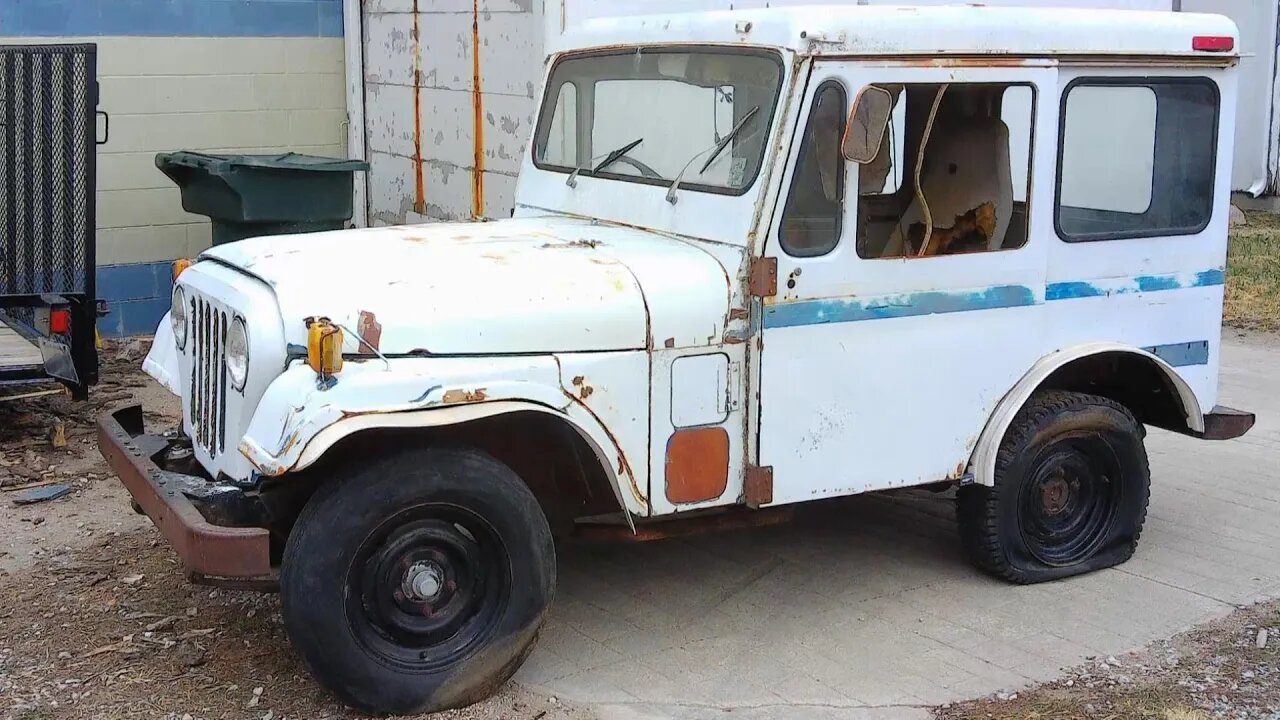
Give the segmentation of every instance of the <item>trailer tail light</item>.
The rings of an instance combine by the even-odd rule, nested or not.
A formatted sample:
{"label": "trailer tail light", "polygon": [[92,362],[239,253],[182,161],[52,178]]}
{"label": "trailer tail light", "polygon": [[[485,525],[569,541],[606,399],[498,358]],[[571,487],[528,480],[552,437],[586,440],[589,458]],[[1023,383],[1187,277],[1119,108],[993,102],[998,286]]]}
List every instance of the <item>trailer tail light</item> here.
{"label": "trailer tail light", "polygon": [[68,334],[71,329],[71,311],[67,308],[58,308],[50,310],[49,321],[50,334]]}
{"label": "trailer tail light", "polygon": [[1194,51],[1221,52],[1228,52],[1234,50],[1234,38],[1230,36],[1194,36],[1192,40],[1192,46]]}

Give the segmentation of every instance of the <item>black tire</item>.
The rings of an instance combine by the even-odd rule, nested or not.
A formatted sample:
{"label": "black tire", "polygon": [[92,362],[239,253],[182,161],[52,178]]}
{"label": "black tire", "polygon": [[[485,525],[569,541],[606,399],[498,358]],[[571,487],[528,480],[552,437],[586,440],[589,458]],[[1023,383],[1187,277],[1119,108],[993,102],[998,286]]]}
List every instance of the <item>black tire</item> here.
{"label": "black tire", "polygon": [[461,449],[429,448],[408,450],[358,467],[320,488],[304,508],[288,540],[281,569],[281,599],[286,628],[293,643],[318,681],[349,705],[365,712],[399,714],[432,712],[469,705],[489,696],[516,671],[533,648],[553,595],[556,579],[554,546],[548,524],[532,493],[512,470],[484,453]]}
{"label": "black tire", "polygon": [[957,512],[962,543],[971,561],[981,570],[1008,581],[1021,584],[1043,582],[1119,565],[1133,556],[1144,523],[1149,499],[1150,477],[1142,427],[1125,407],[1104,397],[1064,391],[1036,393],[1016,415],[998,450],[993,487],[965,486],[957,494]]}

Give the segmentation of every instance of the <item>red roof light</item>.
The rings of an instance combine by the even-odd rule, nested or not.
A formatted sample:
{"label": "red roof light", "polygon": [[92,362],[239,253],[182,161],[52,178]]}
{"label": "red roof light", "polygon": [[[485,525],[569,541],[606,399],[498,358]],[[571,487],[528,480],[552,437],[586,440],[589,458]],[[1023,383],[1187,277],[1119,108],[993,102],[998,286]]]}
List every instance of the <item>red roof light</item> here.
{"label": "red roof light", "polygon": [[1234,50],[1234,38],[1230,36],[1194,36],[1192,40],[1192,48],[1196,51],[1221,52],[1228,52]]}

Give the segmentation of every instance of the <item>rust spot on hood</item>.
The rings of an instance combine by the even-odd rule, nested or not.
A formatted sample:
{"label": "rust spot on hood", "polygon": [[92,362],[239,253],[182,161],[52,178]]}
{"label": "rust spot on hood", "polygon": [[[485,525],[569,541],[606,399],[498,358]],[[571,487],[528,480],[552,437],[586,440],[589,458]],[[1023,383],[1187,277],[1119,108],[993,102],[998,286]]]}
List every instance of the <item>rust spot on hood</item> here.
{"label": "rust spot on hood", "polygon": [[597,240],[587,239],[579,239],[575,240],[562,242],[547,242],[540,247],[544,249],[567,248],[584,248],[593,249],[604,243]]}
{"label": "rust spot on hood", "polygon": [[361,310],[358,315],[357,330],[361,340],[372,350],[377,353],[380,349],[380,340],[382,332],[382,325],[377,321],[376,316],[373,312]]}
{"label": "rust spot on hood", "polygon": [[732,308],[729,312],[729,320],[745,320],[749,318],[749,310],[742,308]]}
{"label": "rust spot on hood", "polygon": [[443,404],[458,404],[484,402],[487,398],[487,394],[485,388],[479,388],[474,390],[452,389],[445,392],[442,399]]}

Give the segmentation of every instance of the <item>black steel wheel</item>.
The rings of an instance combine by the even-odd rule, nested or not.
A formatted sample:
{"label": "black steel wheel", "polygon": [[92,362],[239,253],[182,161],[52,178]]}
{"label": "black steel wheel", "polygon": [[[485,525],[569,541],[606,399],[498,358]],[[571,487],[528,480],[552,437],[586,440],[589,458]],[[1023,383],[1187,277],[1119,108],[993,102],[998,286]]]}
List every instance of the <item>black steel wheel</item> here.
{"label": "black steel wheel", "polygon": [[995,482],[992,487],[972,486],[962,488],[956,497],[961,536],[967,553],[979,568],[1012,582],[1031,583],[1055,579],[1120,564],[1132,557],[1144,522],[1149,495],[1149,469],[1140,425],[1126,408],[1106,398],[1077,393],[1056,391],[1036,394],[1019,413],[1004,438],[997,457]]}
{"label": "black steel wheel", "polygon": [[474,451],[430,448],[383,459],[322,487],[306,506],[287,543],[281,576],[282,605],[290,637],[317,679],[350,706],[376,713],[432,712],[471,704],[491,694],[514,673],[532,648],[554,591],[555,565],[550,530],[532,493],[510,469],[488,456]]}
{"label": "black steel wheel", "polygon": [[510,591],[509,557],[500,537],[488,522],[469,510],[449,505],[425,504],[398,512],[369,535],[359,548],[347,577],[348,597],[360,599],[346,606],[351,631],[368,652],[411,671],[439,669],[459,660],[488,639]]}
{"label": "black steel wheel", "polygon": [[1065,567],[1084,561],[1093,555],[1104,541],[1121,498],[1123,483],[1113,480],[1120,478],[1120,467],[1108,445],[1095,438],[1071,438],[1038,462],[1033,476],[1021,485],[1021,508],[1019,518],[1023,542],[1033,557],[1048,566]]}

